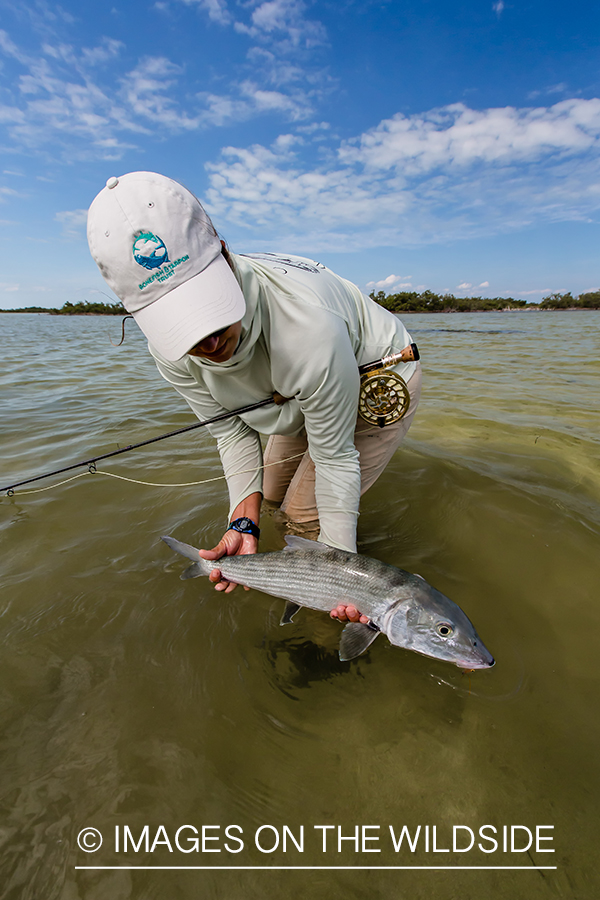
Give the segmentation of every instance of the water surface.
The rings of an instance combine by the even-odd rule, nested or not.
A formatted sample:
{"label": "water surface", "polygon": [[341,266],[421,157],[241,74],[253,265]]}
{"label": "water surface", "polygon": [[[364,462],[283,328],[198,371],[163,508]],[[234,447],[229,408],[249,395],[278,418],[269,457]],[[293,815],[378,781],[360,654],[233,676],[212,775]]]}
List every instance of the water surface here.
{"label": "water surface", "polygon": [[[454,667],[393,648],[382,637],[356,662],[338,663],[339,626],[317,612],[301,611],[292,627],[279,628],[282,602],[256,592],[218,596],[204,580],[181,582],[177,576],[186,564],[157,540],[164,532],[199,546],[213,546],[228,515],[224,482],[185,488],[150,487],[90,474],[51,490],[1,499],[0,696],[2,727],[0,780],[1,900],[117,900],[217,898],[428,898],[590,898],[598,896],[598,685],[600,480],[600,362],[597,312],[405,315],[406,324],[422,352],[425,393],[409,438],[363,503],[359,526],[360,551],[420,574],[463,607],[498,661],[494,670],[466,675]],[[112,318],[9,315],[0,317],[3,351],[0,385],[3,484],[192,423],[186,406],[160,378],[136,329],[118,349],[118,324]],[[98,466],[140,481],[176,483],[212,478],[221,472],[211,437],[198,431]],[[553,853],[451,852],[452,826],[553,826]],[[79,870],[81,866],[557,866],[556,870],[247,871]],[[172,843],[179,826],[212,826],[219,853],[170,851],[165,841],[150,852],[114,852],[115,826],[139,836],[148,824],[151,843],[161,826]],[[437,827],[437,852],[392,848],[389,827]],[[255,848],[254,833],[263,825],[306,835],[303,854],[291,842],[269,854]],[[371,826],[379,853],[357,852],[352,841],[337,842],[337,826],[349,837],[357,826]],[[80,851],[76,835],[90,825],[102,831],[105,844],[94,854]],[[283,540],[274,519],[265,518],[261,550],[279,549]],[[243,829],[244,851],[227,852],[223,829],[234,824]],[[317,826],[333,825],[325,854]],[[275,832],[263,831],[265,848]]]}

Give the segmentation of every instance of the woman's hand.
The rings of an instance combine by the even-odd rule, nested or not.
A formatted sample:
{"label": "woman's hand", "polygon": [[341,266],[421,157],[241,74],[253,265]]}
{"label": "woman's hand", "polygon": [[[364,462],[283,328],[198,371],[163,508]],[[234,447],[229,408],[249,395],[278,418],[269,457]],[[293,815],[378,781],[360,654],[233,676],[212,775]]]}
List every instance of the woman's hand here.
{"label": "woman's hand", "polygon": [[[232,529],[228,529],[219,542],[212,550],[199,550],[200,556],[207,560],[216,560],[225,556],[248,555],[257,553],[258,539],[250,534]],[[260,507],[262,496],[259,492],[255,492],[240,502],[231,515],[231,521],[245,517],[258,525],[260,514]],[[230,593],[236,586],[236,582],[230,582],[222,578],[220,569],[214,568],[209,576],[209,580],[214,584],[217,591]],[[246,586],[244,590],[250,590]]]}
{"label": "woman's hand", "polygon": [[330,612],[330,618],[337,619],[341,622],[359,622],[362,624],[366,624],[370,621],[367,616],[360,614],[356,607],[352,605],[340,604]]}
{"label": "woman's hand", "polygon": [[[217,545],[211,550],[199,550],[200,557],[209,560],[217,560],[224,556],[245,555],[257,553],[258,539],[252,535],[238,532],[234,530],[227,530]],[[219,569],[215,567],[209,575],[209,580],[215,584],[216,591],[224,591],[228,593],[235,589],[237,583],[224,580]]]}

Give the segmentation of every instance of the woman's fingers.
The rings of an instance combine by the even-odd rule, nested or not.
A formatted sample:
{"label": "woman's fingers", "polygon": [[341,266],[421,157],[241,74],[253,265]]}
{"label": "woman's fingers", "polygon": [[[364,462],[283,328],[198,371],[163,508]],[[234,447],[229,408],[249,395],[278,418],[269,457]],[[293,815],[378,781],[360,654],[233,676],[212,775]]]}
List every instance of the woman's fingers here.
{"label": "woman's fingers", "polygon": [[354,605],[348,604],[340,604],[330,612],[330,617],[337,619],[341,622],[359,622],[362,624],[366,624],[370,621],[368,617],[360,613]]}
{"label": "woman's fingers", "polygon": [[[252,535],[229,529],[224,535],[217,545],[210,550],[199,550],[199,555],[206,560],[217,560],[226,556],[243,555],[250,555],[257,552],[258,540]],[[217,591],[229,593],[234,590],[237,584],[224,579],[219,568],[214,568],[209,575],[209,580],[214,584]],[[250,590],[246,586],[244,590]]]}

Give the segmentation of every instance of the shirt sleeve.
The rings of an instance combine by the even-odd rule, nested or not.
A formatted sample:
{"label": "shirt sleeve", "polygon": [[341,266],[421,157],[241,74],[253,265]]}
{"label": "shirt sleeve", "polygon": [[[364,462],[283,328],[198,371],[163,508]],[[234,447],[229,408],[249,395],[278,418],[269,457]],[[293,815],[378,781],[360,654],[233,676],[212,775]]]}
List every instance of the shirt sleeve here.
{"label": "shirt sleeve", "polygon": [[[320,525],[320,540],[333,546],[356,552],[356,534],[361,482],[359,456],[354,444],[360,379],[356,360],[345,320],[328,310],[310,309],[310,324],[305,323],[304,339],[301,346],[296,342],[291,367],[289,352],[287,356],[288,376],[287,389],[293,390],[304,416],[310,455],[315,465],[316,474],[315,493]],[[271,353],[277,353],[277,343],[271,342]]]}
{"label": "shirt sleeve", "polygon": [[[217,445],[227,482],[230,502],[229,519],[239,503],[253,492],[262,492],[263,485],[262,452],[259,434],[237,416],[207,426],[207,430],[217,440]],[[186,401],[199,420],[204,421],[228,411],[213,398],[203,381],[200,369],[197,375],[191,373],[185,362],[170,362],[161,357],[149,346],[150,351],[162,376]]]}

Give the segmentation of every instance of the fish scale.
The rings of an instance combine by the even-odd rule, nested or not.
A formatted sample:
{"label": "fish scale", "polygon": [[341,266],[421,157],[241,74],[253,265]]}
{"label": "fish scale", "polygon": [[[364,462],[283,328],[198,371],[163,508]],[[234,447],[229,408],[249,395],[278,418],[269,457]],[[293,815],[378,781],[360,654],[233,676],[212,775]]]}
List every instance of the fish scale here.
{"label": "fish scale", "polygon": [[[356,555],[329,548],[325,551],[299,549],[285,555],[275,552],[244,557],[240,556],[225,558],[218,561],[218,566],[225,579],[316,609],[328,611],[337,603],[343,601],[360,605],[365,614],[371,617],[383,613],[389,604],[382,594],[382,586],[393,588],[391,575],[398,571],[379,562],[365,557],[356,559]],[[211,572],[216,564],[212,561],[208,567]]]}
{"label": "fish scale", "polygon": [[187,579],[209,574],[218,567],[224,579],[288,600],[281,624],[289,624],[300,606],[328,612],[339,603],[354,604],[369,620],[369,624],[349,623],[344,629],[340,643],[340,659],[349,660],[365,651],[381,631],[385,633],[392,644],[469,669],[494,666],[494,659],[481,641],[469,619],[458,606],[420,577],[374,559],[295,536],[286,536],[287,547],[283,551],[225,557],[212,561],[203,559],[196,548],[165,536],[163,540],[174,550],[193,561],[180,578]]}

